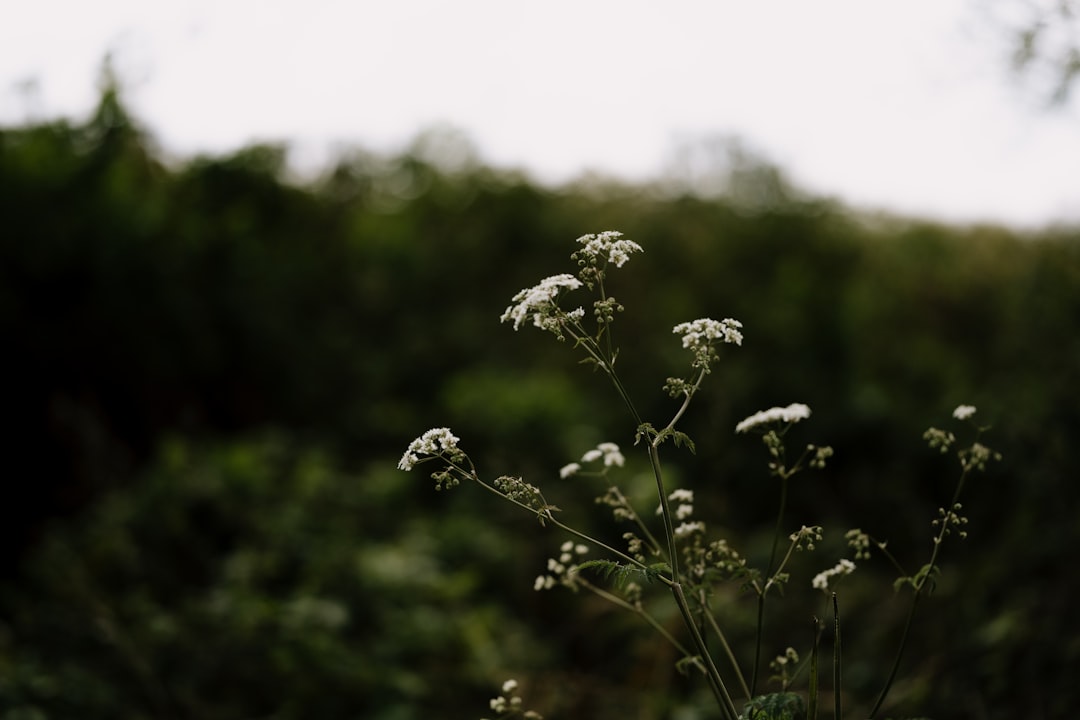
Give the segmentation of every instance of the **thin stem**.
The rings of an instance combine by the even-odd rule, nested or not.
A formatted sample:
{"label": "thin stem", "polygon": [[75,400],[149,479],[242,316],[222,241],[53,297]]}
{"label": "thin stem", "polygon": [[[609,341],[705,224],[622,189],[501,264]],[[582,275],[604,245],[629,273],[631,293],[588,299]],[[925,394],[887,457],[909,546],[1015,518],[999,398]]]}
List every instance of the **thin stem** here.
{"label": "thin stem", "polygon": [[668,549],[673,584],[681,583],[679,568],[677,548],[675,542],[674,528],[670,510],[670,505],[667,493],[664,486],[658,452],[655,442],[650,442],[649,447],[649,454],[661,504]]}
{"label": "thin stem", "polygon": [[817,720],[818,702],[818,667],[820,632],[820,624],[818,619],[815,615],[812,619],[814,627],[814,632],[811,656],[811,660],[808,699],[807,720]]}
{"label": "thin stem", "polygon": [[837,596],[835,592],[832,595],[832,599],[834,618],[834,670],[833,674],[834,696],[834,717],[838,720],[842,720],[841,648],[841,635]]}
{"label": "thin stem", "polygon": [[717,637],[727,657],[730,662],[738,680],[742,691],[748,700],[752,699],[752,694],[732,649],[729,644],[725,635],[720,628],[713,614],[708,607],[704,607],[704,615],[710,626]]}
{"label": "thin stem", "polygon": [[[654,617],[638,605],[632,604],[621,598],[589,582],[578,575],[576,582],[600,597],[622,608],[642,617],[685,657],[692,657],[690,651],[684,646]],[[707,675],[707,671],[703,664],[699,662],[695,663],[703,673]]]}
{"label": "thin stem", "polygon": [[[482,487],[503,499],[535,515],[539,512],[546,521],[550,522],[555,526],[585,541],[593,544],[609,552],[627,562],[643,570],[649,570],[645,564],[599,540],[561,522],[548,510],[539,510],[512,498],[482,480],[473,473],[468,476]],[[659,579],[666,584],[670,584],[670,580],[662,575],[658,575]]]}
{"label": "thin stem", "polygon": [[738,720],[739,714],[729,693],[719,673],[695,622],[690,608],[686,600],[681,584],[676,582],[670,586],[677,605],[696,648],[702,660],[706,664],[707,674],[712,689],[721,708],[731,720]]}
{"label": "thin stem", "polygon": [[[763,635],[763,623],[766,594],[772,582],[774,567],[779,540],[782,531],[784,514],[786,510],[789,473],[782,471],[780,475],[781,485],[780,499],[777,518],[767,571],[765,576],[767,580],[758,597],[755,649],[755,654],[752,672],[751,690],[756,692],[760,664]],[[790,558],[790,549],[788,555]]]}
{"label": "thin stem", "polygon": [[[927,580],[935,568],[949,523],[947,514],[942,520],[942,525],[934,539],[930,561],[926,567],[926,572],[921,579],[913,583],[914,589],[912,600],[902,633],[900,642],[887,680],[874,706],[869,715],[870,720],[874,718],[882,706],[897,675],[918,603]],[[957,503],[965,482],[968,471],[966,467],[962,472],[952,499],[949,505],[950,511]]]}

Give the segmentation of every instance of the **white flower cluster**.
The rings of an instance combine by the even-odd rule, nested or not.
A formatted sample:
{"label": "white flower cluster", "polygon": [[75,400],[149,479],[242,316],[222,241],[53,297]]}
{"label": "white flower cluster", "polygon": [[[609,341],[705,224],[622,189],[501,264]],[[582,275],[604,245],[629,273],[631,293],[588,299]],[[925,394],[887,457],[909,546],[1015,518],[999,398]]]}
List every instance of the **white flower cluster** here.
{"label": "white flower cluster", "polygon": [[684,522],[674,529],[674,534],[676,538],[680,538],[687,537],[697,532],[705,533],[705,523],[698,521],[692,522]]}
{"label": "white flower cluster", "polygon": [[960,420],[965,420],[973,416],[976,412],[976,407],[971,405],[960,405],[953,411],[953,418]]}
{"label": "white flower cluster", "polygon": [[847,559],[841,559],[837,565],[816,575],[812,581],[812,585],[815,589],[819,589],[827,592],[830,579],[837,576],[842,576],[851,574],[855,569],[855,563]]}
{"label": "white flower cluster", "polygon": [[800,403],[793,403],[786,407],[773,407],[767,410],[757,412],[738,423],[736,427],[736,432],[741,433],[760,426],[778,422],[793,423],[808,418],[811,413],[810,409],[807,405]]}
{"label": "white flower cluster", "polygon": [[700,347],[710,345],[714,341],[719,340],[725,343],[741,345],[743,337],[740,331],[742,323],[729,317],[719,322],[708,318],[703,318],[694,321],[681,323],[673,327],[673,333],[683,335],[682,342],[684,348],[696,350]]}
{"label": "white flower cluster", "polygon": [[549,558],[547,567],[549,574],[538,576],[534,583],[534,591],[552,589],[557,584],[561,584],[571,588],[576,588],[576,577],[577,565],[573,563],[575,557],[584,556],[588,551],[588,547],[582,544],[575,544],[571,541],[565,541],[560,548],[560,554],[558,558]]}
{"label": "white flower cluster", "polygon": [[[537,285],[519,292],[511,299],[517,304],[508,306],[500,318],[501,322],[513,321],[515,331],[519,329],[522,323],[531,317],[535,326],[547,330],[555,329],[556,322],[552,317],[552,313],[555,308],[555,299],[562,290],[572,290],[582,287],[582,282],[568,273],[547,277]],[[584,308],[578,308],[567,315],[574,320],[584,318]]]}
{"label": "white flower cluster", "polygon": [[[625,458],[617,444],[609,442],[604,442],[584,454],[580,462],[587,463],[602,460],[604,467],[616,466],[621,467],[625,465]],[[562,467],[559,472],[561,478],[568,478],[581,470],[581,463],[573,462]]]}
{"label": "white flower cluster", "polygon": [[437,456],[446,453],[453,453],[458,450],[457,445],[459,438],[452,434],[449,428],[443,427],[429,429],[421,436],[411,442],[398,464],[399,470],[410,471],[421,459],[421,455]]}
{"label": "white flower cluster", "polygon": [[[678,503],[673,513],[676,520],[684,521],[693,514],[694,510],[693,504],[694,500],[694,495],[692,490],[682,489],[676,489],[670,493],[668,498],[671,503]],[[657,507],[656,514],[661,515],[663,511],[663,505]]]}
{"label": "white flower cluster", "polygon": [[594,259],[602,258],[620,269],[629,258],[630,254],[643,251],[640,245],[633,241],[622,239],[622,233],[615,231],[606,231],[598,234],[588,234],[578,238],[577,242],[584,246],[580,252]]}
{"label": "white flower cluster", "polygon": [[[509,679],[502,684],[502,694],[495,698],[491,699],[489,703],[490,709],[504,717],[521,713],[522,698],[516,694],[518,683],[515,679]],[[542,720],[542,715],[530,710],[521,714],[527,720]]]}

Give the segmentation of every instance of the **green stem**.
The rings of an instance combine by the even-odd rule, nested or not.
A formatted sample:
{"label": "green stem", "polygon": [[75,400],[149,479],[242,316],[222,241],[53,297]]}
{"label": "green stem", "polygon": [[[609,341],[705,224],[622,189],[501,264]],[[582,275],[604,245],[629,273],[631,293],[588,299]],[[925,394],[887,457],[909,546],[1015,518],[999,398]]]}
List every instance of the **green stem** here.
{"label": "green stem", "polygon": [[729,693],[717,669],[694,619],[690,608],[686,600],[681,584],[676,582],[671,585],[672,592],[685,624],[689,631],[695,647],[701,659],[705,664],[710,685],[722,711],[728,716],[729,720],[738,720],[739,714]]}
{"label": "green stem", "polygon": [[930,561],[927,567],[927,571],[915,585],[912,600],[902,633],[900,642],[887,680],[874,706],[869,715],[869,720],[873,720],[883,704],[897,675],[917,606],[927,579],[932,573],[936,565],[948,526],[948,514],[957,503],[965,482],[968,469],[963,469],[955,491],[947,510],[940,529],[934,539]]}
{"label": "green stem", "polygon": [[704,607],[704,615],[713,631],[716,635],[735,673],[740,685],[742,691],[748,700],[752,699],[752,694],[732,649],[729,644],[725,635],[720,628],[712,612],[706,607]]}
{"label": "green stem", "polygon": [[766,583],[758,597],[755,650],[754,662],[752,672],[751,691],[756,692],[760,664],[763,635],[763,623],[766,594],[772,583],[772,579],[779,540],[782,530],[784,514],[786,510],[788,483],[789,473],[780,471],[781,489],[779,507],[770,556],[766,574]]}

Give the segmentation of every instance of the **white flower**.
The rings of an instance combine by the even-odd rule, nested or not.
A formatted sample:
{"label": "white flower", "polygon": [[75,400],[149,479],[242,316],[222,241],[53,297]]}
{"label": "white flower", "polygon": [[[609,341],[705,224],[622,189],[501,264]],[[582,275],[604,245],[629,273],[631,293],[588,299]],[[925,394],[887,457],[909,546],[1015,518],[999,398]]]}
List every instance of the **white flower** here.
{"label": "white flower", "polygon": [[850,575],[855,569],[855,564],[851,560],[841,559],[837,565],[816,575],[812,581],[812,586],[816,589],[827,591],[830,578],[837,576]]}
{"label": "white flower", "polygon": [[436,456],[446,452],[456,451],[459,438],[453,435],[449,428],[442,427],[428,430],[420,437],[412,441],[398,464],[398,468],[405,471],[409,471],[421,460],[420,455],[429,455]]}
{"label": "white flower", "polygon": [[615,231],[606,231],[595,235],[588,234],[578,238],[577,242],[584,246],[581,252],[594,258],[604,258],[619,269],[629,258],[630,254],[643,251],[640,245],[633,241],[621,239],[622,233]]}
{"label": "white flower", "polygon": [[[513,321],[515,331],[519,329],[520,325],[531,316],[535,326],[545,329],[551,329],[551,313],[555,306],[554,300],[563,289],[573,290],[582,286],[582,282],[569,274],[561,274],[546,278],[534,287],[525,289],[516,294],[512,299],[516,304],[508,307],[500,318],[501,322]],[[585,310],[580,308],[569,314],[574,318],[582,318]]]}
{"label": "white flower", "polygon": [[746,418],[737,424],[736,432],[741,433],[756,427],[775,422],[793,423],[808,418],[811,412],[807,405],[800,403],[794,403],[784,408],[774,407],[764,411],[760,411]]}
{"label": "white flower", "polygon": [[682,334],[682,343],[684,348],[695,350],[704,345],[710,345],[711,341],[718,340],[727,343],[741,345],[743,337],[739,330],[742,326],[742,322],[729,318],[725,319],[719,322],[708,318],[704,318],[693,321],[681,323],[673,328],[673,333]]}
{"label": "white flower", "polygon": [[687,536],[695,532],[705,532],[705,524],[699,521],[693,522],[684,522],[674,529],[674,535],[677,537],[682,537]]}
{"label": "white flower", "polygon": [[507,679],[502,686],[502,692],[508,694],[513,692],[517,689],[518,685],[517,681],[513,679]]}
{"label": "white flower", "polygon": [[581,468],[581,464],[574,462],[576,463],[570,463],[562,467],[559,471],[560,478],[564,479],[577,473]]}
{"label": "white flower", "polygon": [[625,458],[621,452],[618,444],[607,442],[599,444],[596,448],[586,452],[582,457],[582,462],[591,462],[602,459],[605,467],[617,466],[622,467],[625,463]]}
{"label": "white flower", "polygon": [[672,502],[677,502],[694,503],[694,494],[692,490],[686,489],[676,489],[670,493],[668,499]]}
{"label": "white flower", "polygon": [[675,518],[681,521],[692,515],[694,509],[692,505],[688,504],[680,504],[675,511]]}
{"label": "white flower", "polygon": [[960,405],[953,411],[953,418],[960,420],[965,420],[976,414],[976,407],[971,405]]}

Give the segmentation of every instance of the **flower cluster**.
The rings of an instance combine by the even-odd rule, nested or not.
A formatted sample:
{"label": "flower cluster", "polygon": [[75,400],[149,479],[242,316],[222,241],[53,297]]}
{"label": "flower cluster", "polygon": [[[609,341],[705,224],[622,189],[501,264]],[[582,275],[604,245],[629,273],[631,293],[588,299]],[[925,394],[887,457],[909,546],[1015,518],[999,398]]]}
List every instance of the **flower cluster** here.
{"label": "flower cluster", "polygon": [[[942,527],[941,533],[934,537],[933,542],[938,545],[945,535],[951,534],[952,528],[967,525],[968,521],[967,517],[960,515],[962,508],[961,503],[955,503],[948,512],[943,508],[938,508],[939,518],[931,522],[934,527]],[[967,532],[963,530],[958,530],[958,535],[962,539],[967,537]]]}
{"label": "flower cluster", "polygon": [[492,711],[499,713],[499,717],[509,717],[520,714],[524,718],[528,720],[542,720],[542,716],[534,711],[530,710],[522,712],[521,708],[523,703],[522,698],[517,694],[518,682],[512,678],[502,684],[502,694],[490,700],[489,706]]}
{"label": "flower cluster", "polygon": [[800,551],[804,549],[812,551],[815,549],[815,543],[822,540],[822,534],[823,530],[821,526],[807,526],[803,525],[798,532],[793,533],[789,536],[789,540],[794,544],[795,550]]}
{"label": "flower cluster", "polygon": [[870,559],[870,554],[869,549],[872,541],[870,535],[857,528],[848,531],[845,535],[848,544],[855,552],[855,560]]}
{"label": "flower cluster", "polygon": [[566,541],[561,545],[559,558],[549,558],[547,565],[548,574],[538,576],[533,584],[536,591],[552,589],[557,583],[575,590],[577,589],[577,573],[578,567],[574,562],[575,558],[585,555],[588,551],[588,547],[582,544],[576,544],[571,541]]}
{"label": "flower cluster", "polygon": [[953,411],[953,418],[960,420],[965,420],[971,418],[976,412],[976,407],[971,405],[960,405]]}
{"label": "flower cluster", "polygon": [[425,459],[422,455],[437,457],[445,455],[452,459],[463,454],[458,448],[457,444],[459,440],[447,427],[440,427],[431,429],[411,442],[398,464],[398,468],[405,471],[411,471],[414,466]]}
{"label": "flower cluster", "polygon": [[755,428],[776,423],[782,423],[791,424],[808,418],[811,413],[810,409],[807,405],[800,403],[793,403],[786,407],[773,407],[767,410],[760,411],[744,419],[736,425],[736,433],[743,433]]}
{"label": "flower cluster", "polygon": [[623,235],[617,231],[605,231],[598,234],[586,234],[576,240],[584,247],[572,255],[581,265],[595,265],[601,261],[612,264],[619,268],[623,266],[632,253],[643,252],[641,246],[634,241],[622,239]]}
{"label": "flower cluster", "polygon": [[[715,346],[718,343],[741,345],[743,338],[741,331],[742,323],[730,318],[719,321],[707,318],[702,318],[694,321],[680,323],[673,328],[673,333],[682,335],[682,346],[694,352],[693,368],[699,368],[707,372],[711,361],[717,357]],[[669,378],[669,385],[673,382]]]}
{"label": "flower cluster", "polygon": [[823,591],[828,592],[830,578],[847,575],[853,573],[856,567],[853,561],[845,559],[841,559],[837,565],[816,575],[812,581],[812,586]]}
{"label": "flower cluster", "polygon": [[963,450],[959,453],[961,458],[962,466],[965,471],[969,471],[973,469],[984,471],[989,460],[1001,460],[1001,454],[992,450],[979,442],[974,442],[970,448]]}
{"label": "flower cluster", "polygon": [[561,291],[578,289],[582,286],[582,282],[568,273],[545,278],[536,286],[522,290],[512,297],[512,301],[517,304],[508,306],[500,318],[501,322],[513,321],[515,331],[519,329],[522,323],[531,318],[535,327],[558,333],[564,322],[579,320],[584,317],[584,311],[581,307],[569,313],[562,313],[555,302]]}
{"label": "flower cluster", "polygon": [[561,478],[566,478],[578,473],[582,467],[581,463],[589,463],[601,460],[605,469],[614,466],[621,467],[625,465],[625,457],[616,443],[604,442],[583,454],[580,462],[569,463],[561,468],[559,472]]}

